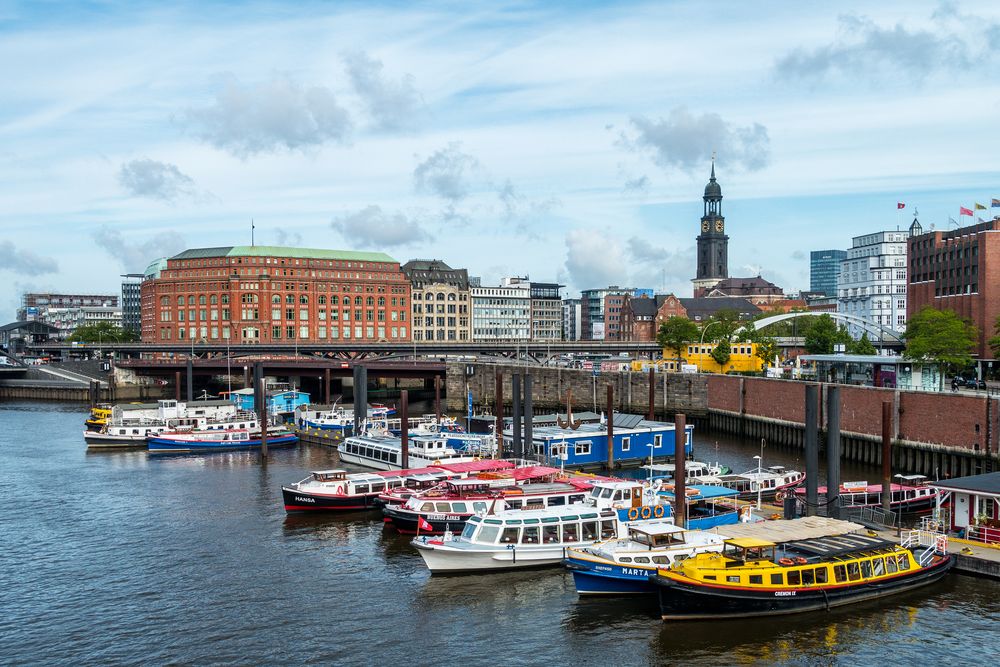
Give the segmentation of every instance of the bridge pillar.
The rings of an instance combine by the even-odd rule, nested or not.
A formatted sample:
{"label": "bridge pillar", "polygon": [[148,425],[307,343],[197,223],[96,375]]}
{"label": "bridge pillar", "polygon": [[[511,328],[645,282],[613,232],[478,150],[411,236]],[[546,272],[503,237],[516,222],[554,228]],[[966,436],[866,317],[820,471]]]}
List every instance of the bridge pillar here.
{"label": "bridge pillar", "polygon": [[328,405],[331,403],[331,372],[330,368],[324,369],[324,373],[323,380],[324,378],[323,389],[324,403]]}
{"label": "bridge pillar", "polygon": [[179,402],[181,399],[181,372],[176,370],[175,375],[175,400]]}
{"label": "bridge pillar", "polygon": [[810,383],[805,385],[805,443],[806,501],[805,516],[815,516],[818,502],[819,452],[819,425],[818,421],[819,395],[818,386]]}
{"label": "bridge pillar", "polygon": [[829,386],[827,390],[827,495],[828,518],[840,519],[839,495],[840,475],[841,442],[840,423],[840,388],[836,386]]}
{"label": "bridge pillar", "polygon": [[189,358],[186,364],[186,379],[187,399],[188,403],[194,400],[193,379],[193,361]]}
{"label": "bridge pillar", "polygon": [[527,458],[526,453],[533,452],[533,399],[532,395],[533,387],[533,379],[531,373],[526,373],[524,379],[524,417],[525,423],[521,454],[521,458]]}
{"label": "bridge pillar", "polygon": [[354,423],[353,434],[359,434],[363,423],[367,417],[367,368],[360,364],[356,364],[353,369],[354,391],[353,403],[354,405]]}

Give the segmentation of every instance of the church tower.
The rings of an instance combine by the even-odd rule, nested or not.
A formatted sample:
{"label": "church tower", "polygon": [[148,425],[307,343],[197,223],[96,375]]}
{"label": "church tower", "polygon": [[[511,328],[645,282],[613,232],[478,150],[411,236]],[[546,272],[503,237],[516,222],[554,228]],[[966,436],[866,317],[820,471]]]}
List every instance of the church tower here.
{"label": "church tower", "polygon": [[693,281],[694,297],[705,296],[711,288],[722,280],[728,277],[728,237],[725,233],[725,220],[721,211],[722,192],[716,179],[713,158],[711,176],[704,192],[704,213],[701,219],[700,233],[697,238],[697,268],[696,277]]}

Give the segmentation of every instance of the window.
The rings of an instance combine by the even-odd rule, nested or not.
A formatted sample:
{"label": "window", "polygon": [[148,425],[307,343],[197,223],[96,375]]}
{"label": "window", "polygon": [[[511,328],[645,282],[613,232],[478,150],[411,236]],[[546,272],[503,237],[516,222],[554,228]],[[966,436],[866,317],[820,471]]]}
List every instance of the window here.
{"label": "window", "polygon": [[749,575],[749,584],[762,584],[763,580],[762,575]]}
{"label": "window", "polygon": [[505,527],[501,535],[500,543],[518,543],[520,527]]}
{"label": "window", "polygon": [[552,524],[543,526],[543,538],[545,543],[557,543],[559,540],[559,528],[558,524]]}
{"label": "window", "polygon": [[856,581],[860,579],[861,575],[858,563],[856,562],[851,562],[847,564],[847,569],[848,579],[851,581]]}
{"label": "window", "polygon": [[775,573],[770,575],[770,583],[773,585],[783,585],[783,573]]}
{"label": "window", "polygon": [[897,555],[897,563],[899,571],[903,571],[908,570],[910,566],[908,557],[904,554]]}
{"label": "window", "polygon": [[622,452],[626,452],[630,451],[630,437],[623,437],[622,440]]}
{"label": "window", "polygon": [[660,448],[662,444],[662,435],[660,434],[656,434],[658,435],[654,435],[653,444],[654,442],[653,447],[656,448]]}
{"label": "window", "polygon": [[823,584],[827,583],[828,579],[828,571],[826,567],[815,568],[815,580],[817,584]]}
{"label": "window", "polygon": [[523,529],[523,533],[521,539],[521,543],[528,544],[535,544],[539,543],[539,526],[527,526]]}
{"label": "window", "polygon": [[597,539],[598,533],[598,525],[596,521],[585,521],[582,525],[582,535],[584,541],[593,541]]}
{"label": "window", "polygon": [[563,526],[563,542],[576,542],[579,538],[579,524],[571,523]]}
{"label": "window", "polygon": [[787,577],[788,585],[794,585],[796,586],[801,584],[801,572],[797,570],[788,570],[787,573]]}
{"label": "window", "polygon": [[891,556],[886,559],[886,565],[887,573],[892,574],[897,572],[897,563],[894,557]]}
{"label": "window", "polygon": [[480,542],[491,543],[495,542],[500,532],[500,526],[490,525],[484,525],[479,534],[478,539]]}
{"label": "window", "polygon": [[801,572],[802,585],[812,585],[814,582],[814,571],[811,569],[806,569]]}
{"label": "window", "polygon": [[863,578],[870,578],[872,575],[872,564],[870,560],[864,560],[860,562],[861,570],[861,574]]}

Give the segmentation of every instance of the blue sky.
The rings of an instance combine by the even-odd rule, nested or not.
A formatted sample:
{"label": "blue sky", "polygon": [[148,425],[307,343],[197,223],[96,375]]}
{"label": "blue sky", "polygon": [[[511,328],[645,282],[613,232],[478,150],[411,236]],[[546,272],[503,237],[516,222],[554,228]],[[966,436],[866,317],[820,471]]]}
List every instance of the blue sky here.
{"label": "blue sky", "polygon": [[399,259],[437,257],[491,281],[508,274],[564,282],[574,291],[609,284],[644,286],[689,294],[702,191],[716,150],[734,276],[758,271],[790,291],[808,287],[808,251],[849,246],[851,236],[909,224],[916,205],[924,227],[946,227],[961,207],[1000,196],[1000,90],[995,45],[1000,37],[1000,8],[989,3],[853,2],[795,5],[778,2],[537,3],[107,3],[0,3],[0,195],[0,320],[12,318],[22,290],[116,292],[120,275],[185,248],[249,242],[249,219],[254,218],[257,243],[382,250]]}

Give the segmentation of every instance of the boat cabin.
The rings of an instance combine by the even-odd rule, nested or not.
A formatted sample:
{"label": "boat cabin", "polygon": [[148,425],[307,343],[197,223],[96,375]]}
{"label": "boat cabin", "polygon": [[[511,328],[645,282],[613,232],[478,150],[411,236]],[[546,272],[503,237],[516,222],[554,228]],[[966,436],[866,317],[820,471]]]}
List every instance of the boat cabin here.
{"label": "boat cabin", "polygon": [[935,516],[952,530],[961,532],[964,537],[971,540],[994,544],[1000,543],[1000,472],[989,473],[932,482],[927,485],[939,493],[936,500]]}
{"label": "boat cabin", "polygon": [[[724,541],[723,555],[731,560],[732,565],[741,565],[748,562],[775,561],[776,544],[770,541],[751,537],[742,537]],[[731,566],[727,562],[727,567]]]}
{"label": "boat cabin", "polygon": [[629,527],[629,541],[648,547],[650,550],[660,548],[673,547],[685,544],[685,530],[671,523],[663,522]]}
{"label": "boat cabin", "polygon": [[604,539],[613,539],[617,534],[616,517],[602,515],[595,511],[580,511],[567,508],[565,513],[553,514],[551,510],[540,512],[506,513],[493,517],[470,516],[462,534],[462,539],[479,544],[522,545],[548,545],[590,543]]}
{"label": "boat cabin", "polygon": [[333,482],[346,480],[347,471],[342,469],[331,469],[333,470],[315,471],[312,472],[312,477],[315,481],[322,482]]}

